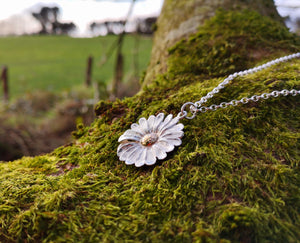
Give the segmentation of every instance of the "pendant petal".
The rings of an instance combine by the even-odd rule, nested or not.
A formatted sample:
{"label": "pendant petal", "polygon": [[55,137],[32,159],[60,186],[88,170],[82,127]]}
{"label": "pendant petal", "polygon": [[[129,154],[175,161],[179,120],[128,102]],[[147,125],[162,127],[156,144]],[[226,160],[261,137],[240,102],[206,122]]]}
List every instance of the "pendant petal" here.
{"label": "pendant petal", "polygon": [[121,141],[127,140],[140,141],[140,139],[141,139],[143,135],[140,133],[136,131],[132,130],[127,130],[124,134],[119,137],[118,142],[123,142]]}
{"label": "pendant petal", "polygon": [[174,150],[174,145],[169,144],[167,141],[163,140],[159,140],[157,143],[158,145],[164,149],[164,151],[169,152],[173,150]]}
{"label": "pendant petal", "polygon": [[159,113],[156,117],[155,124],[154,122],[153,128],[153,132],[158,132],[158,130],[159,124],[160,126],[164,118],[164,114],[163,113]]}
{"label": "pendant petal", "polygon": [[156,158],[155,154],[152,149],[152,147],[148,148],[147,147],[146,158],[145,160],[147,165],[151,165],[155,164],[156,160]]}
{"label": "pendant petal", "polygon": [[140,157],[136,160],[135,165],[136,167],[140,167],[143,166],[146,162],[147,150],[145,147],[140,155]]}
{"label": "pendant petal", "polygon": [[147,134],[148,132],[148,127],[147,120],[143,117],[139,119],[139,121],[140,129],[141,129],[143,133]]}
{"label": "pendant petal", "polygon": [[152,148],[154,150],[155,154],[156,157],[161,160],[166,158],[167,157],[167,153],[165,152],[163,147],[159,147],[161,146],[157,143],[153,145]]}
{"label": "pendant petal", "polygon": [[121,156],[121,154],[129,150],[131,150],[131,148],[137,146],[137,143],[131,142],[127,142],[129,143],[124,143],[119,145],[117,149],[117,155],[120,156]]}
{"label": "pendant petal", "polygon": [[167,133],[163,134],[161,134],[160,138],[162,138],[166,140],[176,138],[182,138],[184,134],[184,132],[182,131],[170,132],[172,131],[167,131]]}

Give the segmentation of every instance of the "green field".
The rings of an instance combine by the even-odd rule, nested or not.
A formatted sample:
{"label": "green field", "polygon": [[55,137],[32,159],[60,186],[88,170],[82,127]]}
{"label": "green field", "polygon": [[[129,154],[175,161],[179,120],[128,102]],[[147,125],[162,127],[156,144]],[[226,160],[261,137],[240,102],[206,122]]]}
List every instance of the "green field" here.
{"label": "green field", "polygon": [[[111,82],[113,75],[115,54],[102,66],[99,65],[104,55],[116,40],[118,36],[111,36],[92,38],[73,38],[65,36],[25,36],[23,37],[10,37],[0,38],[0,65],[7,65],[9,69],[9,77],[10,95],[13,99],[19,97],[26,93],[38,90],[44,90],[56,92],[69,89],[73,86],[79,85],[84,83],[85,72],[87,59],[90,54],[94,57],[93,76],[93,81],[108,83]],[[152,38],[148,37],[144,37],[126,36],[123,47],[125,76],[124,74],[124,81],[128,80],[133,74],[134,59],[135,47],[138,47],[138,63],[140,75],[145,70],[149,62],[152,43]],[[0,90],[0,98],[2,95],[2,90]]]}

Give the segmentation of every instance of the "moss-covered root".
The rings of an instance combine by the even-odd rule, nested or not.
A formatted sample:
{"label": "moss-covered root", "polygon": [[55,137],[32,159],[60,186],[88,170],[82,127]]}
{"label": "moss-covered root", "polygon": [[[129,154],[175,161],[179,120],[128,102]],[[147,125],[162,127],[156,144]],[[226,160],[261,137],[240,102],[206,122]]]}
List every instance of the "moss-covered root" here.
{"label": "moss-covered root", "polygon": [[[74,142],[47,155],[0,164],[0,241],[5,242],[235,242],[297,242],[300,238],[300,216],[299,125],[300,103],[299,96],[287,96],[200,114],[194,120],[183,120],[185,131],[182,145],[154,166],[139,168],[128,166],[118,160],[116,153],[118,137],[140,117],[161,112],[177,114],[182,104],[188,101],[196,101],[219,83],[230,72],[260,64],[264,61],[290,53],[299,47],[299,40],[282,27],[252,12],[241,13],[221,12],[205,25],[213,31],[207,34],[201,30],[189,39],[179,43],[170,51],[168,72],[158,78],[142,92],[134,97],[114,102],[100,102],[96,108],[98,119],[89,127],[80,126],[74,134]],[[213,104],[274,90],[300,88],[300,59],[279,64],[258,73],[238,78],[214,97]]]}

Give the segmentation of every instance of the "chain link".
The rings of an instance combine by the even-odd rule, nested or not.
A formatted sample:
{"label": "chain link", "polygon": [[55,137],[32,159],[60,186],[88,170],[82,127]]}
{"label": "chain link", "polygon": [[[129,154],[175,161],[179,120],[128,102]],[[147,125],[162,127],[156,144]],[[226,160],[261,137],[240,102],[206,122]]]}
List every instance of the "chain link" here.
{"label": "chain link", "polygon": [[229,106],[235,106],[241,104],[246,104],[250,101],[252,101],[256,102],[262,99],[267,99],[273,97],[277,97],[280,95],[286,96],[289,95],[295,96],[300,94],[300,90],[296,90],[292,89],[294,90],[286,90],[278,91],[274,91],[270,93],[264,93],[260,95],[253,95],[253,96],[249,98],[247,97],[243,97],[242,99],[238,100],[233,100],[229,102],[223,102],[219,105],[216,105],[214,104],[208,107],[203,106],[196,110],[203,113],[209,110],[215,111],[217,109],[222,108],[226,108]]}
{"label": "chain link", "polygon": [[[250,101],[256,102],[262,99],[268,99],[271,97],[279,97],[280,95],[285,96],[290,95],[295,96],[300,94],[300,90],[294,90],[296,89],[289,90],[273,91],[270,93],[264,93],[260,95],[253,95],[251,98],[245,97],[239,100],[233,100],[229,102],[223,102],[218,105],[213,104],[213,105],[207,107],[202,104],[207,102],[207,100],[211,98],[227,85],[234,79],[239,76],[243,76],[254,73],[258,72],[271,66],[280,63],[285,62],[292,59],[300,57],[300,52],[285,56],[266,63],[257,67],[242,71],[234,73],[230,75],[226,78],[216,87],[212,91],[208,92],[206,96],[203,96],[200,100],[195,102],[196,103],[191,102],[187,102],[183,104],[180,111],[177,116],[180,119],[186,118],[188,119],[192,119],[196,116],[197,112],[205,113],[206,111],[210,110],[214,111],[220,108],[226,108],[229,106],[236,106],[240,104],[246,104]],[[188,111],[185,110],[188,109]]]}

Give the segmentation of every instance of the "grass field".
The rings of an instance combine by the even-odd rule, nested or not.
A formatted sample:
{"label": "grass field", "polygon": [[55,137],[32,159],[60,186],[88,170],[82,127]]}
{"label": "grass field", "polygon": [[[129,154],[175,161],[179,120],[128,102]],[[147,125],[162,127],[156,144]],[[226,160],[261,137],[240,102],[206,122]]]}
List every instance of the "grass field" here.
{"label": "grass field", "polygon": [[[26,93],[38,90],[44,90],[56,92],[69,89],[74,86],[79,85],[84,83],[85,72],[87,59],[90,54],[94,57],[93,76],[93,81],[108,83],[112,80],[113,74],[115,55],[113,55],[106,64],[100,67],[100,63],[104,55],[116,40],[117,36],[111,36],[92,38],[72,38],[65,36],[25,36],[23,37],[12,37],[0,38],[0,65],[7,65],[9,69],[9,77],[10,95],[13,99],[19,97]],[[144,37],[126,36],[124,45],[123,46],[125,74],[124,81],[128,80],[133,74],[134,59],[133,58],[135,52],[134,48],[138,46],[138,63],[140,75],[145,70],[149,62],[152,43],[152,38],[148,37]],[[0,90],[0,98],[2,95],[2,90]]]}

